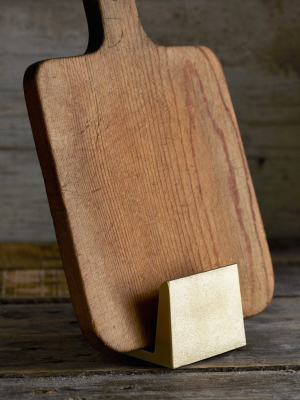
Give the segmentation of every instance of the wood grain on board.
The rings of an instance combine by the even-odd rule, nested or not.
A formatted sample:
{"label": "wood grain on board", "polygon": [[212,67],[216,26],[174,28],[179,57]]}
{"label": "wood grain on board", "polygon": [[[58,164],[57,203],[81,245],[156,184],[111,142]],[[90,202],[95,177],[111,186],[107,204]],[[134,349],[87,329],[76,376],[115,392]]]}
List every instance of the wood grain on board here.
{"label": "wood grain on board", "polygon": [[118,351],[129,351],[149,345],[153,340],[155,330],[158,288],[165,281],[236,263],[239,267],[244,316],[249,317],[261,312],[270,302],[273,292],[273,272],[267,243],[238,127],[223,72],[215,55],[205,47],[160,47],[151,42],[141,27],[134,0],[85,2],[90,32],[88,52],[83,56],[45,61],[32,66],[26,71],[24,83],[26,99],[36,145],[72,300],[81,328],[91,343],[97,346],[99,339],[106,345]]}

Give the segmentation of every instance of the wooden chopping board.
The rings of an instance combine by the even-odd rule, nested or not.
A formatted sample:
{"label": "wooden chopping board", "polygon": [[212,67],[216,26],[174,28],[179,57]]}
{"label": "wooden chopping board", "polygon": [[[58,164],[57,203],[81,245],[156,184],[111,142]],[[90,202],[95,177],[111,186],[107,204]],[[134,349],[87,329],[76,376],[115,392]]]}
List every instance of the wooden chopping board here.
{"label": "wooden chopping board", "polygon": [[117,351],[130,351],[152,344],[154,339],[159,285],[165,281],[236,263],[239,268],[244,316],[249,317],[261,312],[272,300],[274,280],[269,250],[236,119],[221,66],[214,54],[205,47],[161,47],[151,42],[141,27],[134,0],[85,0],[85,6],[89,24],[90,40],[87,52],[83,56],[43,61],[30,67],[26,72],[24,82],[26,101],[49,202],[72,300],[81,329],[91,343],[97,347],[101,342]]}

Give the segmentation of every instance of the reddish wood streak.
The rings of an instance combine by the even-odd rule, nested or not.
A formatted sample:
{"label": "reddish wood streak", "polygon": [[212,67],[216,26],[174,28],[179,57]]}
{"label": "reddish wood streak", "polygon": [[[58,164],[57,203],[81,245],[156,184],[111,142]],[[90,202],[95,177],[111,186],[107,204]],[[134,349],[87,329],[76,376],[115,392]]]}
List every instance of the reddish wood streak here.
{"label": "reddish wood streak", "polygon": [[254,223],[254,228],[256,233],[258,246],[259,246],[261,255],[261,259],[263,263],[263,268],[266,281],[266,285],[267,295],[268,299],[270,296],[270,283],[265,261],[264,254],[261,242],[257,228],[256,219],[256,214],[254,209],[253,204],[252,192],[249,185],[249,178],[250,174],[242,143],[240,133],[233,118],[233,116],[228,107],[225,101],[222,90],[221,91],[219,80],[217,77],[217,75],[210,59],[204,50],[204,49],[199,46],[196,46],[201,52],[204,56],[210,65],[212,71],[214,75],[224,107],[231,121],[233,129],[235,133],[240,152],[241,157],[243,164],[246,177],[247,188],[249,197],[250,205],[252,216]]}
{"label": "reddish wood streak", "polygon": [[[192,89],[190,88],[191,84],[190,73],[189,69],[184,68],[184,77],[186,96],[186,102],[190,120],[190,142],[192,150],[192,154],[193,158],[198,182],[200,187],[201,187],[201,181],[197,167],[196,156],[193,140],[193,133],[197,134],[196,130],[196,126],[195,122],[196,120],[191,110],[192,101],[190,93]],[[204,204],[202,193],[201,189],[199,191],[201,201],[203,206],[202,211],[204,211],[205,215],[208,225],[210,236],[213,247],[214,254],[216,258],[218,265],[221,266],[219,260],[219,251],[217,251],[215,243],[215,239],[213,235],[211,224],[208,213]],[[199,208],[196,204],[196,208],[199,222],[200,225],[199,213],[198,210]]]}
{"label": "reddish wood streak", "polygon": [[237,183],[235,175],[235,171],[230,158],[228,146],[222,129],[220,129],[211,112],[209,104],[203,84],[200,77],[198,73],[194,68],[193,63],[187,59],[184,70],[186,75],[192,76],[193,75],[197,78],[200,90],[201,90],[202,98],[204,100],[207,113],[210,119],[215,131],[220,139],[225,153],[227,162],[229,169],[229,175],[228,180],[231,196],[234,202],[240,226],[241,226],[251,267],[250,269],[252,285],[251,286],[251,296],[252,298],[251,305],[253,305],[254,298],[255,278],[253,274],[253,258],[250,238],[246,230],[240,206],[240,200],[239,191],[234,189],[237,188]]}

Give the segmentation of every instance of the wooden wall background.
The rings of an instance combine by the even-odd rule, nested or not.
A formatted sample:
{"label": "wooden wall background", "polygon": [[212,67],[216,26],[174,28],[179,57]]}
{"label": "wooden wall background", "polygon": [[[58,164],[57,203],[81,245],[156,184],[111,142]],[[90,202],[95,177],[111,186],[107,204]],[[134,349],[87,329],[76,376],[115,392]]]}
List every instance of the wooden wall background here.
{"label": "wooden wall background", "polygon": [[[208,46],[217,54],[223,65],[239,123],[268,238],[295,238],[300,236],[300,0],[136,0],[145,30],[153,41],[161,45],[190,45],[199,44]],[[42,179],[24,103],[22,84],[23,73],[28,65],[41,59],[82,54],[85,50],[88,38],[87,27],[81,0],[0,0],[0,231],[0,241],[53,241],[55,237]]]}

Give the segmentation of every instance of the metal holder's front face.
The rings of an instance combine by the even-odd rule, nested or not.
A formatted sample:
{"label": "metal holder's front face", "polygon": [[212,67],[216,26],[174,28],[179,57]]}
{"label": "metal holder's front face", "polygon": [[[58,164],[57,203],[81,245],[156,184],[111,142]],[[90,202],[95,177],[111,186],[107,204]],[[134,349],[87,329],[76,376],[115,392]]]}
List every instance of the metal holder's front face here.
{"label": "metal holder's front face", "polygon": [[242,305],[237,264],[225,267],[187,277],[167,282],[161,285],[159,293],[159,300],[155,349],[153,353],[142,349],[128,353],[131,356],[171,368],[175,368],[205,359],[246,345]]}

